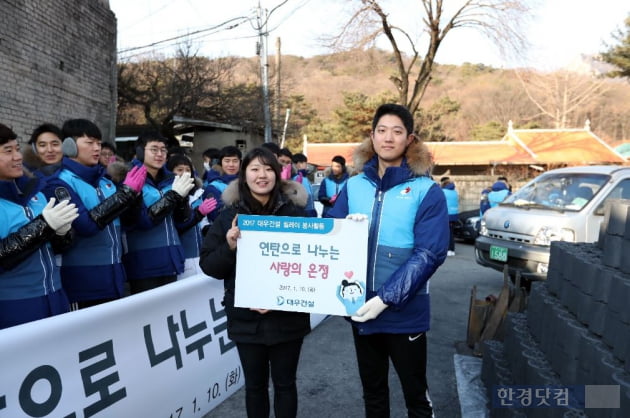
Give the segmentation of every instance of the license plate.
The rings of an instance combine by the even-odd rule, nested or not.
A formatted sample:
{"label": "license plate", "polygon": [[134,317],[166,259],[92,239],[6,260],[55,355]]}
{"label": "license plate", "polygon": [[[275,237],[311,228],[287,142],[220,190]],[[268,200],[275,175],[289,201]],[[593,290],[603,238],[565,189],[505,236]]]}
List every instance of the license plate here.
{"label": "license plate", "polygon": [[489,255],[490,259],[491,259],[503,262],[507,262],[508,255],[508,251],[507,248],[498,246],[491,245],[490,248]]}

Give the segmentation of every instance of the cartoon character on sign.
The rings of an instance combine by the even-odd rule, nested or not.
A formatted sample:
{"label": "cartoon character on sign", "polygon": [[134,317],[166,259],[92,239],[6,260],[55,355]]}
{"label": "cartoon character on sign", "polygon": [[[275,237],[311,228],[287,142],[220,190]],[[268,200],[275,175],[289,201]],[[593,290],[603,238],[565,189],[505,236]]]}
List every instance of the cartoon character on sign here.
{"label": "cartoon character on sign", "polygon": [[348,280],[353,276],[352,270],[344,273],[347,279],[343,279],[341,283],[337,288],[337,297],[344,306],[348,315],[352,315],[365,303],[365,284],[361,282]]}

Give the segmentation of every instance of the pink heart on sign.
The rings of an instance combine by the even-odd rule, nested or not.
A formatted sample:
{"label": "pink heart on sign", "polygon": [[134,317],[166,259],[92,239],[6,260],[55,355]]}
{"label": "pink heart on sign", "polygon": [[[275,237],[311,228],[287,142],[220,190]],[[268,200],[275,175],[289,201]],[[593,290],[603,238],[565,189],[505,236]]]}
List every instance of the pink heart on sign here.
{"label": "pink heart on sign", "polygon": [[349,279],[353,276],[353,272],[351,271],[346,272],[344,273],[345,277],[347,277]]}

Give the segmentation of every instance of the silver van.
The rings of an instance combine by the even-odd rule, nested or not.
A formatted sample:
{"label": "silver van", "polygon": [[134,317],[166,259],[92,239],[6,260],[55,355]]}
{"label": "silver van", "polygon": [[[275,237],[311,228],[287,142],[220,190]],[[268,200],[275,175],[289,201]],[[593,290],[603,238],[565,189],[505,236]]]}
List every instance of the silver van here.
{"label": "silver van", "polygon": [[630,199],[630,167],[614,166],[584,166],[552,170],[542,174],[526,184],[515,193],[509,196],[497,206],[486,211],[481,221],[480,234],[475,243],[475,255],[477,263],[501,271],[507,263],[512,278],[518,270],[524,279],[533,280],[545,280],[547,274],[550,252],[550,242],[555,241],[582,242],[594,242],[598,240],[600,225],[604,218],[604,203],[610,199]]}

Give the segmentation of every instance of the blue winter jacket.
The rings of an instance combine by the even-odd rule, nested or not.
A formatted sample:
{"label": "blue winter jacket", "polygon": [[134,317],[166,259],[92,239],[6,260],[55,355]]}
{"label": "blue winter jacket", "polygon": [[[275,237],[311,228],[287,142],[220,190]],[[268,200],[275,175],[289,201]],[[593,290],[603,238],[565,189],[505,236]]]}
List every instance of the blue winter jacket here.
{"label": "blue winter jacket", "polygon": [[202,197],[203,189],[198,189],[191,195],[189,195],[189,204],[194,213],[187,222],[178,226],[181,244],[183,248],[185,259],[199,258],[201,245],[203,241],[200,224],[200,222],[204,217],[196,211],[203,201]]}
{"label": "blue winter jacket", "polygon": [[349,176],[345,171],[339,178],[333,175],[332,173],[325,177],[320,186],[318,194],[318,200],[324,205],[323,210],[322,216],[326,216],[327,213],[334,204],[329,202],[331,198],[336,195],[338,196],[346,184]]}
{"label": "blue winter jacket", "polygon": [[64,156],[60,169],[47,179],[47,184],[44,191],[47,197],[54,197],[61,201],[60,190],[68,194],[70,201],[78,207],[79,216],[72,224],[75,234],[75,244],[62,254],[61,273],[64,287],[71,302],[101,299],[119,298],[124,295],[125,270],[122,264],[122,236],[120,219],[116,218],[101,229],[90,215],[90,211],[106,199],[116,193],[117,187],[111,180],[105,177],[105,169],[102,165],[86,166]]}
{"label": "blue winter jacket", "polygon": [[448,213],[449,217],[449,221],[454,222],[458,220],[459,206],[459,197],[457,191],[455,190],[455,186],[452,182],[445,185],[442,189],[446,199]]}
{"label": "blue winter jacket", "polygon": [[419,164],[427,158],[416,161],[418,156],[428,152],[421,143],[413,143],[409,148],[406,155],[413,155],[412,164],[405,158],[400,167],[388,167],[381,180],[378,175],[378,162],[376,156],[372,156],[363,167],[363,171],[350,179],[327,216],[344,219],[350,213],[368,214],[369,221],[367,287],[366,300],[378,295],[388,307],[375,319],[361,323],[351,322],[361,334],[387,333],[398,334],[412,334],[428,330],[430,326],[430,301],[428,280],[445,259],[449,241],[448,217],[445,198],[439,186],[426,175],[426,164]]}
{"label": "blue winter jacket", "polygon": [[[52,247],[49,240],[11,268],[0,268],[0,329],[65,312],[69,311],[69,303],[63,288],[59,269],[56,263]],[[41,178],[22,177],[12,181],[0,181],[0,239],[4,240],[41,214],[48,201],[41,191],[44,184]]]}
{"label": "blue winter jacket", "polygon": [[238,178],[238,174],[231,175],[229,174],[223,174],[211,181],[204,189],[203,199],[214,197],[217,201],[217,208],[207,215],[208,222],[212,223],[224,205],[224,203],[221,196],[227,187],[229,183]]}
{"label": "blue winter jacket", "polygon": [[[172,211],[155,223],[149,213],[149,208],[161,200],[164,195],[171,190],[174,174],[162,167],[156,179],[148,174],[142,190],[142,204],[136,214],[136,222],[132,224],[126,224],[126,248],[123,261],[129,280],[142,279],[165,276],[176,275],[184,271],[184,252]],[[132,164],[137,165],[143,164],[135,159]]]}
{"label": "blue winter jacket", "polygon": [[488,199],[489,207],[491,208],[496,206],[500,203],[510,194],[508,186],[502,181],[498,181],[493,184],[492,189],[488,194]]}
{"label": "blue winter jacket", "polygon": [[308,217],[317,217],[317,212],[314,205],[314,201],[313,196],[311,183],[307,177],[307,170],[299,170],[298,174],[295,175],[292,179],[293,181],[297,181],[299,177],[300,171],[302,175],[301,183],[306,191],[307,195],[307,203],[305,209]]}

